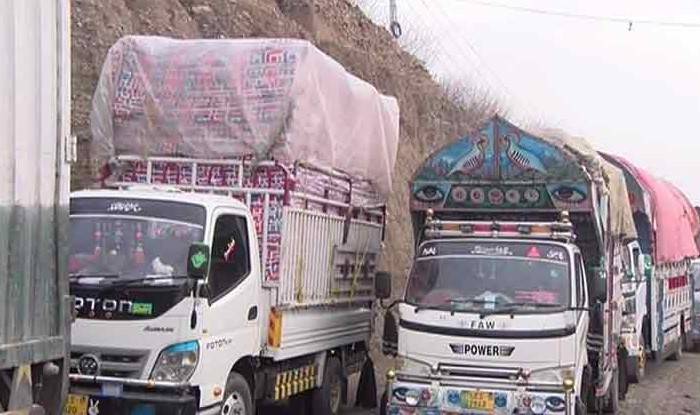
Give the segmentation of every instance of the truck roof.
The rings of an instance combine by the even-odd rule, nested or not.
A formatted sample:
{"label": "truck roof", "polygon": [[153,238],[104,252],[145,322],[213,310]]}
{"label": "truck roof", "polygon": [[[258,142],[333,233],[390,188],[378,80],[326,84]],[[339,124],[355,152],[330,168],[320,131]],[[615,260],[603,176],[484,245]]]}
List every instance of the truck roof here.
{"label": "truck roof", "polygon": [[105,189],[83,190],[72,192],[70,198],[120,198],[143,199],[159,200],[190,203],[201,205],[210,210],[214,208],[223,206],[236,208],[243,210],[247,209],[245,204],[232,197],[219,195],[188,192],[155,188],[151,189],[145,188],[136,188],[132,189],[121,190]]}

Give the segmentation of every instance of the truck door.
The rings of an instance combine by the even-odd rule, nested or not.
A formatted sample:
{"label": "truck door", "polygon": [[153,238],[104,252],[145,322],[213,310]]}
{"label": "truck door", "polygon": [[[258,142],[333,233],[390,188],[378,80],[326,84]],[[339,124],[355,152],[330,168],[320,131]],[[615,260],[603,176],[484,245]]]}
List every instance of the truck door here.
{"label": "truck door", "polygon": [[205,354],[210,352],[214,354],[226,350],[227,360],[235,357],[246,356],[256,352],[259,344],[260,297],[259,270],[254,233],[248,220],[243,214],[219,210],[215,212],[213,221],[214,229],[212,236],[210,270],[207,281],[209,310],[203,326],[210,338],[210,343],[204,340]]}

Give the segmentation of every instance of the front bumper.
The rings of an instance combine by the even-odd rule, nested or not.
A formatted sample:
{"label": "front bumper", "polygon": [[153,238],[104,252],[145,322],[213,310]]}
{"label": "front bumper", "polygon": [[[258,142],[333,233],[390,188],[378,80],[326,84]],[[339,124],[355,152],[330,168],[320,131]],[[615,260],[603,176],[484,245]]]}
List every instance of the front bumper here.
{"label": "front bumper", "polygon": [[[387,402],[386,415],[418,414],[423,415],[454,414],[517,414],[521,415],[530,414],[566,414],[567,400],[567,395],[563,389],[541,388],[527,386],[509,387],[482,386],[475,384],[467,385],[447,380],[425,382],[405,381],[398,379],[387,384]],[[573,413],[573,398],[569,397],[569,413]]]}
{"label": "front bumper", "polygon": [[162,383],[106,377],[91,377],[75,375],[71,375],[70,396],[68,401],[74,404],[64,409],[64,414],[77,415],[117,414],[132,415],[194,415],[198,413],[198,404],[199,400],[195,389],[186,384]]}

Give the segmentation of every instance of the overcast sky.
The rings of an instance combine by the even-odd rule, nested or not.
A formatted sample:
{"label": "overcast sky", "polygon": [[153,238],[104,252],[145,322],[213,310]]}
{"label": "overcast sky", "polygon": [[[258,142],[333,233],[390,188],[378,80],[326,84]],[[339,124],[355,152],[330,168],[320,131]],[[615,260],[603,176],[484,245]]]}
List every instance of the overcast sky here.
{"label": "overcast sky", "polygon": [[[396,0],[399,20],[404,30],[404,41],[425,57],[436,76],[452,79],[467,79],[487,87],[506,102],[512,118],[521,123],[536,121],[588,138],[599,149],[620,155],[679,186],[696,205],[700,205],[700,31],[700,1],[667,0],[569,1],[537,0]],[[524,12],[484,5],[483,3],[540,9],[545,11],[624,18],[635,20],[630,32],[628,23],[587,20]],[[389,0],[359,0],[380,24],[388,19]],[[647,20],[696,23],[699,27],[676,27],[642,23]]]}

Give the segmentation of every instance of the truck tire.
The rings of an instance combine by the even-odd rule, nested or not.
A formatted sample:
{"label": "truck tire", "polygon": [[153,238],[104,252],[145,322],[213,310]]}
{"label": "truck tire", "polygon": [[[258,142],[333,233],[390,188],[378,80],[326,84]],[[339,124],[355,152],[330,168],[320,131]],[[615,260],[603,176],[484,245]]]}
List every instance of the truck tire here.
{"label": "truck tire", "polygon": [[643,354],[642,356],[628,356],[626,359],[626,366],[628,377],[629,382],[635,384],[640,382],[644,378],[646,369],[646,358]]}
{"label": "truck tire", "polygon": [[620,375],[619,369],[614,371],[611,383],[610,383],[608,391],[604,398],[603,407],[605,413],[618,414],[620,407]]}
{"label": "truck tire", "polygon": [[670,355],[668,359],[672,361],[679,361],[683,357],[684,341],[685,343],[684,336],[683,334],[678,340],[676,343],[674,352]]}
{"label": "truck tire", "polygon": [[315,415],[337,415],[340,411],[343,399],[343,380],[341,364],[337,357],[329,357],[326,362],[322,386],[313,390],[311,398],[311,413]]}
{"label": "truck tire", "polygon": [[379,414],[382,415],[386,415],[387,408],[388,402],[387,393],[388,392],[384,391],[381,397],[380,401]]}
{"label": "truck tire", "polygon": [[245,378],[240,374],[235,372],[231,372],[228,377],[221,411],[221,415],[255,415],[255,409],[252,398],[250,386]]}

